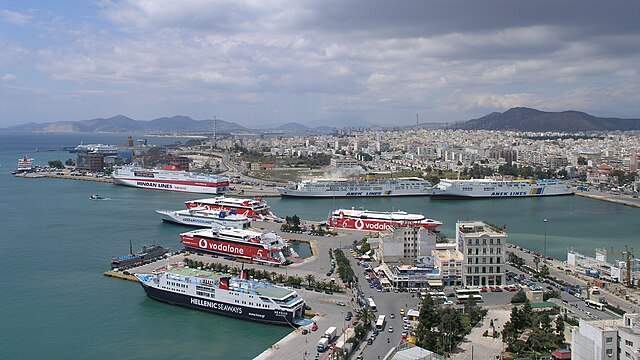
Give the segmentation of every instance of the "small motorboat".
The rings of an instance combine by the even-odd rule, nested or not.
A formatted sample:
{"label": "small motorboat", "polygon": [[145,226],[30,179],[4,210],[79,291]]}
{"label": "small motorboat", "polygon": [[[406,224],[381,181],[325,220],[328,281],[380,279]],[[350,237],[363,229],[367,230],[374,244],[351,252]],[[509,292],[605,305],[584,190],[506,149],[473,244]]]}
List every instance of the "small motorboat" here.
{"label": "small motorboat", "polygon": [[104,200],[105,198],[98,194],[93,194],[88,198],[91,200]]}

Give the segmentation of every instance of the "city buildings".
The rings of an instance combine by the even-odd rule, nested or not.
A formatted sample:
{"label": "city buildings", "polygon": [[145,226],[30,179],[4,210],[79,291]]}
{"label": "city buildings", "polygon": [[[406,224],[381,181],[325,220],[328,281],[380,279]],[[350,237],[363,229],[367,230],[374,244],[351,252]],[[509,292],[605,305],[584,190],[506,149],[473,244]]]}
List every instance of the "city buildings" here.
{"label": "city buildings", "polygon": [[461,221],[456,224],[456,238],[457,250],[464,254],[463,275],[463,285],[468,286],[483,286],[502,285],[506,284],[505,279],[505,251],[507,236],[505,231],[484,222],[478,221]]}
{"label": "city buildings", "polygon": [[404,227],[395,227],[381,235],[380,244],[381,253],[383,262],[391,263],[400,262],[409,263],[415,261],[418,257],[431,256],[436,244],[436,239],[434,234],[423,228],[410,226]]}
{"label": "city buildings", "polygon": [[572,360],[605,360],[616,359],[625,360],[627,359],[636,360],[640,359],[640,314],[628,314],[623,315],[623,319],[611,320],[600,320],[588,321],[581,319],[578,326],[572,329],[572,340],[571,344],[572,352]]}

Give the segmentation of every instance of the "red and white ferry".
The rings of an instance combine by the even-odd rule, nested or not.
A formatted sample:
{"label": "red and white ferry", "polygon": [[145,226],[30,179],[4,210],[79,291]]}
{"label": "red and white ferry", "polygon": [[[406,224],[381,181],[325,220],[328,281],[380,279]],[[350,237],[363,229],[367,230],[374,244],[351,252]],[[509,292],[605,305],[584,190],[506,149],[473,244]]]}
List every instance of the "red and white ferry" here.
{"label": "red and white ferry", "polygon": [[219,176],[176,170],[172,167],[168,167],[164,169],[148,169],[132,166],[126,166],[115,168],[112,177],[114,184],[150,189],[172,191],[213,194],[221,194],[228,191],[229,185],[228,178]]}
{"label": "red and white ferry", "polygon": [[197,208],[202,208],[210,210],[222,210],[241,215],[254,219],[273,218],[275,217],[267,203],[263,200],[259,199],[250,199],[234,198],[221,196],[214,198],[208,198],[186,201],[185,204],[188,209]]}
{"label": "red and white ferry", "polygon": [[251,230],[219,227],[215,227],[192,231],[180,234],[182,244],[189,249],[227,255],[247,259],[254,261],[276,265],[283,264],[286,260],[282,250],[287,246],[283,239],[274,233],[263,233]]}
{"label": "red and white ferry", "polygon": [[328,225],[333,228],[350,229],[368,231],[385,231],[397,226],[410,226],[421,227],[432,230],[443,224],[441,222],[431,219],[419,214],[411,214],[402,211],[394,212],[382,212],[365,210],[347,209],[339,209],[331,212],[327,221]]}

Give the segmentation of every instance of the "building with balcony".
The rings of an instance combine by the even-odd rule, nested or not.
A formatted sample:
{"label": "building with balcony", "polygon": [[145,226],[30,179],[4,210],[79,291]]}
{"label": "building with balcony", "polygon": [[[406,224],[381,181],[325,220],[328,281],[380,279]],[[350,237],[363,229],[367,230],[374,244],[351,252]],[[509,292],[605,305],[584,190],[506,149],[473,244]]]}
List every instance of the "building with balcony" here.
{"label": "building with balcony", "polygon": [[494,226],[480,221],[462,221],[456,223],[456,238],[457,250],[461,252],[464,256],[463,273],[463,286],[483,286],[502,285],[506,284],[505,279],[505,269],[506,257],[505,252],[507,235],[505,231]]}

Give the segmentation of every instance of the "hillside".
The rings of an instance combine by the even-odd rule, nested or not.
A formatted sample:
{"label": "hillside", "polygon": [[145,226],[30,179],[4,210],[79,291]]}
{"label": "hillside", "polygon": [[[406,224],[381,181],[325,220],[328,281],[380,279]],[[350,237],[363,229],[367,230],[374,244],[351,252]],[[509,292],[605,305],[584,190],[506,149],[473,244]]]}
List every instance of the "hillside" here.
{"label": "hillside", "polygon": [[[6,130],[14,131],[55,133],[66,132],[106,132],[113,133],[136,132],[159,133],[186,132],[211,132],[213,128],[213,120],[195,120],[187,116],[183,116],[163,117],[147,121],[132,119],[123,115],[118,115],[113,117],[76,121],[63,121],[47,123],[30,123],[7,128]],[[248,129],[236,123],[217,119],[216,124],[217,131],[221,133],[236,131],[245,131]]]}
{"label": "hillside", "polygon": [[535,109],[522,107],[516,107],[508,110],[502,113],[495,112],[479,118],[455,124],[451,127],[457,129],[480,130],[511,130],[540,132],[553,131],[563,132],[584,131],[632,130],[640,130],[640,119],[604,118],[577,111],[547,112]]}

